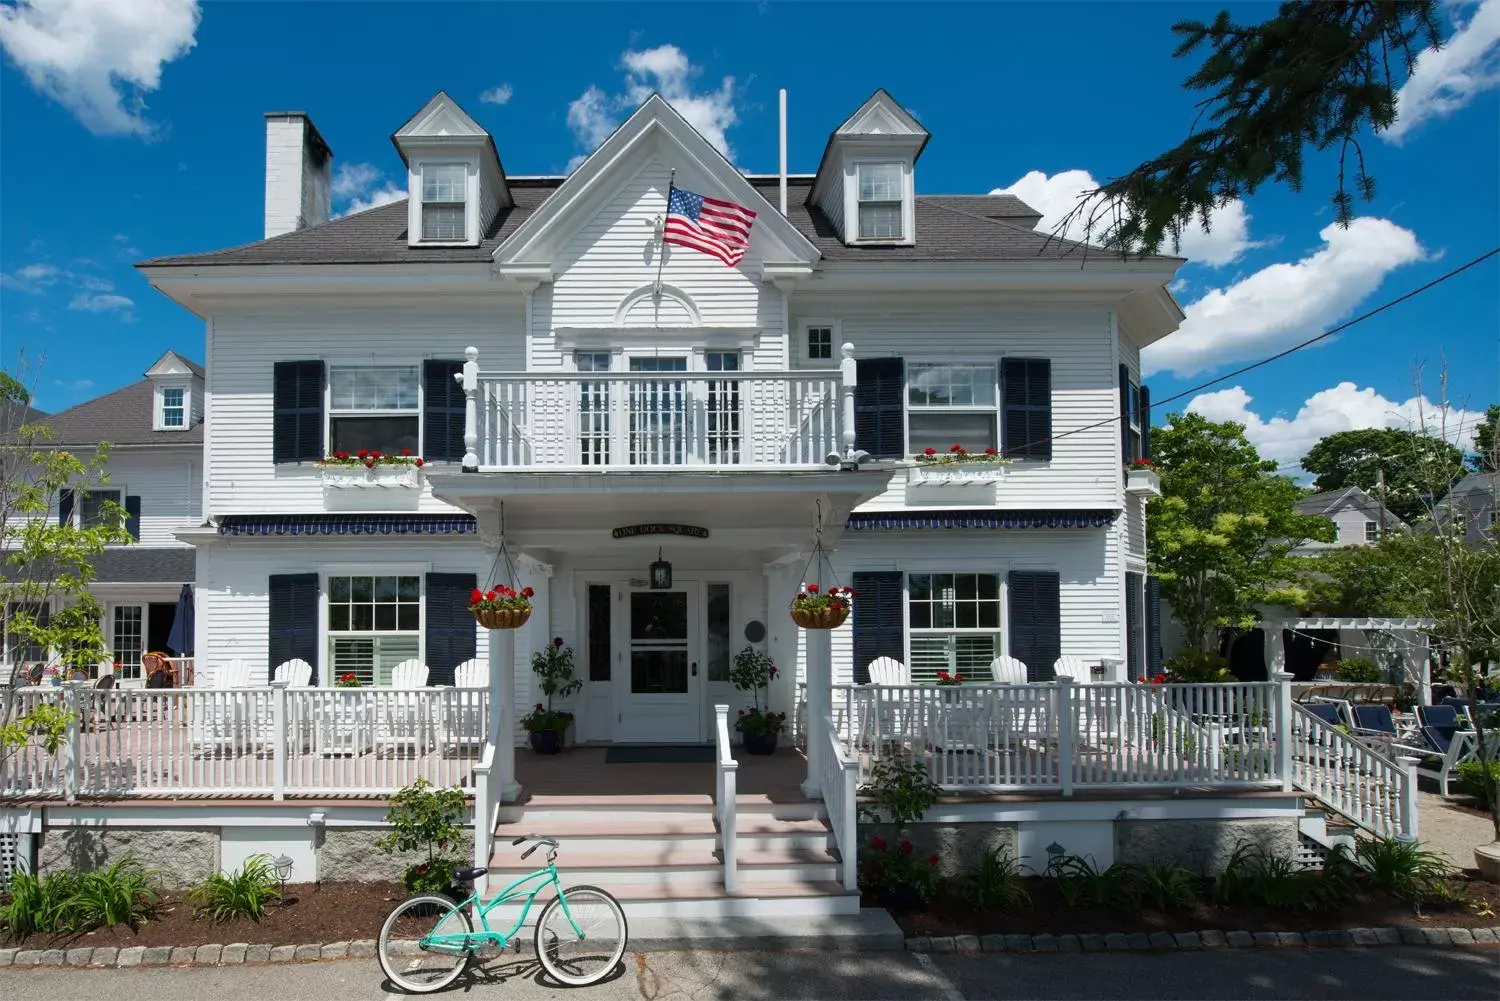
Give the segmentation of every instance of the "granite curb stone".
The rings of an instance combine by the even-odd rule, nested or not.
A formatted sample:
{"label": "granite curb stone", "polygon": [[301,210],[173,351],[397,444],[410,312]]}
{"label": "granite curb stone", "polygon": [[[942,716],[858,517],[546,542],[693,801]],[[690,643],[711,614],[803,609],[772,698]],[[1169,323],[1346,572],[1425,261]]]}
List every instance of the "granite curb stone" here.
{"label": "granite curb stone", "polygon": [[[1448,946],[1500,945],[1500,928],[1434,928],[1384,927],[1372,929],[1367,928],[1320,930],[1305,932],[1258,932],[1209,930],[1179,933],[1092,933],[1057,935],[991,934],[982,936],[912,937],[905,940],[908,952],[963,952],[976,951],[991,952],[1059,952],[1192,951],[1207,948],[1281,948],[1413,945]],[[348,954],[352,956],[362,943],[351,943]]]}

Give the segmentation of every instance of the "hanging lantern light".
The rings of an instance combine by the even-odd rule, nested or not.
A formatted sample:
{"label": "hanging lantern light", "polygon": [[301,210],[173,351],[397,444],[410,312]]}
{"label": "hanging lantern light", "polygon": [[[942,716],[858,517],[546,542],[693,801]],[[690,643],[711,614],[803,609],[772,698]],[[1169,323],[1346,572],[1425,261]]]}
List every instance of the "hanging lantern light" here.
{"label": "hanging lantern light", "polygon": [[662,558],[662,554],[659,546],[658,559],[649,565],[649,572],[650,588],[659,590],[670,589],[672,585],[672,564]]}

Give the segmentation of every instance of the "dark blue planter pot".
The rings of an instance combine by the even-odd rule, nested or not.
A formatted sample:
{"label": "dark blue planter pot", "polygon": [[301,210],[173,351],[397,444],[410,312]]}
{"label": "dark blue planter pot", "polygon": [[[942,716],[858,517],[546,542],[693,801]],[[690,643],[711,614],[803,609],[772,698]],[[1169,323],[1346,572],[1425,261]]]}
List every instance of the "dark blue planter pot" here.
{"label": "dark blue planter pot", "polygon": [[757,755],[770,755],[776,752],[779,734],[774,733],[743,733],[743,747],[748,754]]}
{"label": "dark blue planter pot", "polygon": [[558,754],[562,747],[562,736],[557,730],[538,730],[531,731],[529,736],[531,747],[537,754]]}
{"label": "dark blue planter pot", "polygon": [[886,908],[896,910],[909,910],[916,909],[920,903],[915,887],[907,885],[898,885],[883,888],[879,891],[878,896],[879,903]]}

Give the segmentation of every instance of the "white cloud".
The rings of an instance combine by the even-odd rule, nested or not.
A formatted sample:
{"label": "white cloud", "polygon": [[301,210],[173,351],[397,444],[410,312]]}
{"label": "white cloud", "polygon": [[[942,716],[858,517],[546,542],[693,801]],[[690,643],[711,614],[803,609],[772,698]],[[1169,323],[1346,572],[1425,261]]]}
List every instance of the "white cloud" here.
{"label": "white cloud", "polygon": [[728,158],[733,160],[733,151],[727,139],[727,131],[738,123],[739,117],[733,102],[736,94],[734,77],[725,76],[715,90],[695,90],[695,81],[702,73],[701,67],[692,65],[686,53],[674,45],[668,44],[645,50],[628,50],[623,54],[621,63],[626,72],[622,92],[612,95],[592,84],[569,105],[567,120],[578,142],[587,152],[571,159],[568,170],[574,168],[618,126],[626,114],[642,103],[654,93],[658,93],[711,144]]}
{"label": "white cloud", "polygon": [[1466,450],[1472,449],[1473,429],[1484,413],[1450,408],[1445,416],[1437,404],[1421,395],[1402,401],[1388,399],[1372,388],[1360,388],[1348,380],[1310,396],[1292,418],[1279,416],[1263,417],[1250,407],[1254,398],[1239,385],[1194,397],[1185,410],[1216,421],[1233,421],[1245,425],[1247,437],[1257,448],[1263,458],[1276,460],[1284,471],[1295,470],[1304,454],[1320,439],[1336,432],[1373,428],[1421,429],[1437,435],[1446,429],[1448,438]]}
{"label": "white cloud", "polygon": [[507,82],[481,92],[480,99],[482,103],[501,105],[507,104],[513,96],[513,88]]}
{"label": "white cloud", "polygon": [[1413,72],[1397,94],[1397,120],[1381,135],[1388,140],[1398,144],[1422,123],[1430,119],[1445,117],[1467,105],[1477,94],[1500,83],[1500,0],[1484,0],[1468,20],[1461,23],[1455,18],[1456,30],[1441,49],[1427,49],[1419,56]]}
{"label": "white cloud", "polygon": [[158,128],[144,117],[144,94],[159,89],[163,66],[185,55],[193,46],[201,13],[196,0],[21,0],[16,5],[0,5],[0,45],[37,90],[62,104],[88,129],[97,134],[151,136]]}
{"label": "white cloud", "polygon": [[1382,218],[1356,218],[1347,229],[1331,223],[1319,232],[1324,245],[1298,262],[1273,264],[1223,288],[1212,289],[1185,307],[1186,318],[1177,331],[1143,351],[1142,364],[1147,373],[1167,370],[1184,377],[1230,362],[1245,360],[1286,348],[1345,318],[1397,268],[1423,259],[1424,252],[1414,233]]}
{"label": "white cloud", "polygon": [[[1248,250],[1260,246],[1249,238],[1250,217],[1242,201],[1236,199],[1213,211],[1210,216],[1211,227],[1206,231],[1197,223],[1183,233],[1177,252],[1197,263],[1218,267],[1234,262]],[[1049,176],[1042,171],[1032,170],[1007,187],[994,189],[990,194],[1012,194],[1043,214],[1042,221],[1034,228],[1050,234],[1078,204],[1080,196],[1101,186],[1087,170],[1072,169]],[[1097,214],[1095,227],[1090,235],[1086,216],[1106,207],[1098,205],[1070,220],[1060,235],[1073,240],[1098,243],[1103,235],[1104,221],[1110,217],[1107,211]]]}
{"label": "white cloud", "polygon": [[77,311],[102,312],[118,311],[127,315],[133,309],[134,303],[130,298],[115,294],[93,294],[86,292],[79,292],[69,304],[68,309]]}
{"label": "white cloud", "polygon": [[24,266],[9,274],[0,274],[0,287],[30,294],[42,294],[45,287],[54,283],[61,272],[55,267],[45,263],[33,263]]}
{"label": "white cloud", "polygon": [[92,379],[82,379],[69,381],[65,380],[54,380],[54,384],[59,387],[74,392],[82,392],[91,389],[94,384]]}
{"label": "white cloud", "polygon": [[353,214],[408,197],[408,191],[385,179],[379,168],[367,163],[340,164],[335,173],[331,186],[332,196],[336,202],[341,201],[346,203],[342,211],[334,213],[338,216]]}

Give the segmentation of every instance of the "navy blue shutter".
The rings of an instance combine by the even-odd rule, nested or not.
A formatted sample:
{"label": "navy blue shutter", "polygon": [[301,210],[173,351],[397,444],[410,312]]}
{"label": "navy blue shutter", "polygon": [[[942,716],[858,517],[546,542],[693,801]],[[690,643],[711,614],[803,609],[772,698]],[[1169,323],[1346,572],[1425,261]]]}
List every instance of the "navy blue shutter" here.
{"label": "navy blue shutter", "polygon": [[1003,425],[1002,452],[1009,457],[1048,459],[1052,457],[1052,421],[1050,359],[1005,358],[1002,362]]}
{"label": "navy blue shutter", "polygon": [[293,659],[302,659],[313,666],[312,684],[318,684],[320,662],[318,636],[319,575],[315,573],[269,575],[268,681],[274,680],[276,668]]}
{"label": "navy blue shutter", "polygon": [[65,526],[70,522],[73,513],[75,498],[73,489],[63,489],[59,491],[58,506],[58,522],[60,526]]}
{"label": "navy blue shutter", "polygon": [[1147,576],[1145,584],[1145,620],[1147,673],[1153,676],[1162,671],[1163,655],[1161,644],[1161,603],[1160,580],[1155,576]]}
{"label": "navy blue shutter", "polygon": [[1149,460],[1152,456],[1151,441],[1150,437],[1151,429],[1151,409],[1149,388],[1142,384],[1139,388],[1138,421],[1141,431],[1140,458]]}
{"label": "navy blue shutter", "polygon": [[900,358],[858,359],[856,363],[855,412],[855,447],[878,459],[897,459],[905,456],[904,361]]}
{"label": "navy blue shutter", "polygon": [[137,496],[127,496],[123,499],[126,513],[126,530],[131,539],[138,542],[140,538],[141,520],[141,498]]}
{"label": "navy blue shutter", "polygon": [[315,462],[324,458],[324,429],[323,394],[325,379],[325,364],[321,361],[274,362],[273,373],[273,457],[274,463]]}
{"label": "navy blue shutter", "polygon": [[852,586],[856,594],[852,614],[853,677],[856,684],[869,683],[868,666],[882,656],[904,662],[905,654],[904,617],[904,574],[899,571],[885,572],[854,572]]}
{"label": "navy blue shutter", "polygon": [[1058,573],[1043,571],[1011,571],[1008,576],[1007,632],[1010,654],[1027,665],[1027,680],[1033,682],[1049,681],[1055,676],[1054,665],[1061,653],[1060,602],[1060,577]]}
{"label": "navy blue shutter", "polygon": [[1122,463],[1127,465],[1138,456],[1133,454],[1131,434],[1130,393],[1130,375],[1126,365],[1120,364],[1118,369],[1120,432]]}
{"label": "navy blue shutter", "polygon": [[472,573],[428,573],[426,577],[426,599],[425,660],[429,670],[428,685],[453,685],[455,677],[455,667],[477,655],[476,621],[469,609],[471,593],[477,586],[477,576]]}
{"label": "navy blue shutter", "polygon": [[1125,575],[1126,599],[1126,658],[1127,662],[1126,675],[1127,681],[1145,674],[1144,653],[1143,648],[1145,644],[1143,611],[1142,574],[1128,571]]}
{"label": "navy blue shutter", "polygon": [[454,376],[462,372],[462,361],[426,360],[423,365],[424,395],[422,457],[427,461],[461,461],[464,455],[465,393]]}

